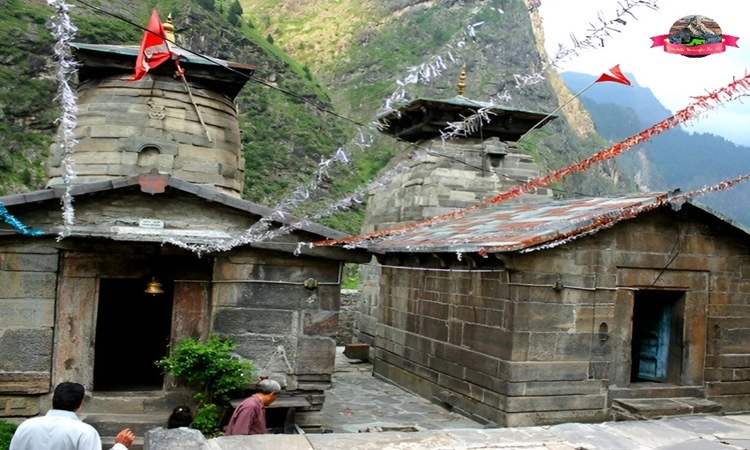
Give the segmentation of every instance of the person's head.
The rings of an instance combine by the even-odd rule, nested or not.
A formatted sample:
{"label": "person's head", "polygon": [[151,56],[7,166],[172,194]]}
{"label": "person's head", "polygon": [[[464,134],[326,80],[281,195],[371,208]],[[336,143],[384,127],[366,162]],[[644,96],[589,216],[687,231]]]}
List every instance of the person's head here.
{"label": "person's head", "polygon": [[57,385],[54,391],[52,402],[53,409],[64,410],[73,412],[80,408],[84,399],[85,391],[84,387],[80,383],[70,382],[62,382]]}
{"label": "person's head", "polygon": [[281,388],[278,382],[271,380],[266,379],[259,382],[257,386],[258,386],[259,391],[257,394],[260,399],[265,406],[272,404],[277,398]]}
{"label": "person's head", "polygon": [[193,419],[191,409],[187,406],[182,405],[175,408],[171,414],[168,419],[168,429],[183,427],[189,427],[191,424]]}

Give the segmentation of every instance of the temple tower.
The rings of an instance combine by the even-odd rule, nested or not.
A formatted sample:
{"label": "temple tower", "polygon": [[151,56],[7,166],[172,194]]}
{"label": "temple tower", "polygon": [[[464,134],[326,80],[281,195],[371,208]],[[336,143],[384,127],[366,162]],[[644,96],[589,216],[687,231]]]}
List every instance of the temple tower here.
{"label": "temple tower", "polygon": [[[458,86],[459,96],[447,99],[419,98],[400,108],[379,117],[383,132],[413,144],[409,151],[395,158],[390,165],[405,164],[407,170],[400,171],[389,185],[372,193],[368,199],[363,232],[390,228],[422,220],[471,206],[486,198],[540,175],[540,169],[530,156],[519,151],[516,141],[534,126],[542,126],[555,117],[544,113],[514,109],[469,99],[462,95],[465,84],[465,73],[462,73]],[[475,126],[445,141],[442,137],[450,123],[462,122],[480,111],[486,112],[483,119],[476,121]],[[550,189],[538,189],[516,201],[548,200],[551,196]]]}
{"label": "temple tower", "polygon": [[[175,61],[166,61],[137,81],[131,81],[139,48],[130,46],[73,44],[74,55],[80,62],[77,91],[79,112],[75,137],[78,141],[72,156],[76,166],[76,183],[87,183],[157,171],[192,183],[209,186],[229,195],[240,197],[243,189],[245,161],[242,152],[237,110],[234,100],[254,70],[253,66],[206,58],[174,48],[180,67],[185,70],[185,77],[174,76],[177,69]],[[58,146],[53,144],[47,164],[47,187],[63,184],[62,154]]]}

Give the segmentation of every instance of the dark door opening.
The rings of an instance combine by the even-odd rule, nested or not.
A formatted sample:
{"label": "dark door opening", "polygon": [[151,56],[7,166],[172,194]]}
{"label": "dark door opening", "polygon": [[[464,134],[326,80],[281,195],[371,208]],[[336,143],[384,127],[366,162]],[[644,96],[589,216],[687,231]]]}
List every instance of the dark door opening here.
{"label": "dark door opening", "polygon": [[163,375],[153,362],[167,355],[171,326],[171,321],[174,287],[171,281],[161,280],[164,294],[151,295],[144,292],[148,279],[100,279],[96,334],[94,368],[94,390],[105,391],[133,391],[162,389]]}
{"label": "dark door opening", "polygon": [[633,315],[631,361],[631,382],[645,381],[679,383],[682,355],[682,343],[684,315],[684,292],[680,291],[643,290],[635,292]]}

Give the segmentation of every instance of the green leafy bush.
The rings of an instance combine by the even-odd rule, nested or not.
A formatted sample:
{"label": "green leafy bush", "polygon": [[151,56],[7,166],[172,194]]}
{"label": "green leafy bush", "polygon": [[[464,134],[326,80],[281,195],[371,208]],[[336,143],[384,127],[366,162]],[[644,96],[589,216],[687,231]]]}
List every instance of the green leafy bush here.
{"label": "green leafy bush", "polygon": [[0,450],[9,450],[10,442],[15,431],[17,427],[17,425],[8,422],[0,421]]}
{"label": "green leafy bush", "polygon": [[219,434],[223,414],[228,410],[230,395],[247,387],[252,381],[256,368],[252,363],[235,358],[230,353],[237,347],[230,338],[221,338],[213,335],[204,343],[189,338],[182,340],[173,350],[171,355],[156,362],[157,366],[166,374],[172,375],[198,391],[194,396],[198,404],[192,426],[208,436]]}

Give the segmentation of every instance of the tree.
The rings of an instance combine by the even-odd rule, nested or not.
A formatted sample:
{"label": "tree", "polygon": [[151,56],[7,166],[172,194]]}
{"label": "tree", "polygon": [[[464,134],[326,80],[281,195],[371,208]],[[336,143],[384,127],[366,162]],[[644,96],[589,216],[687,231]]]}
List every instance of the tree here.
{"label": "tree", "polygon": [[270,34],[267,35],[267,40],[270,44],[274,44],[274,39],[272,35]]}
{"label": "tree", "polygon": [[242,19],[243,10],[239,1],[240,0],[235,0],[230,6],[228,12],[228,20],[232,25],[237,26],[241,23]]}
{"label": "tree", "polygon": [[215,9],[215,0],[197,0],[197,3],[202,7],[208,11],[214,11]]}

